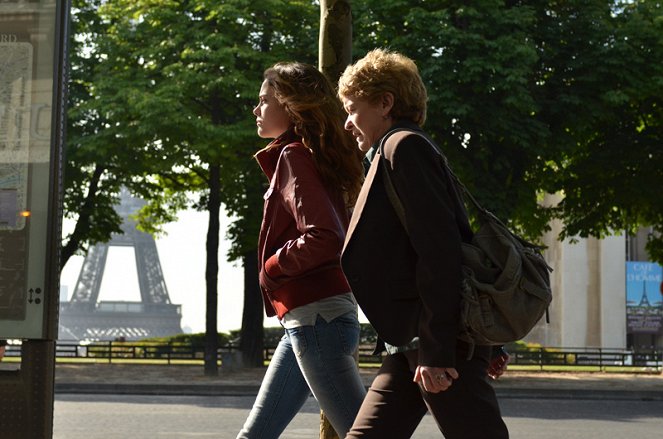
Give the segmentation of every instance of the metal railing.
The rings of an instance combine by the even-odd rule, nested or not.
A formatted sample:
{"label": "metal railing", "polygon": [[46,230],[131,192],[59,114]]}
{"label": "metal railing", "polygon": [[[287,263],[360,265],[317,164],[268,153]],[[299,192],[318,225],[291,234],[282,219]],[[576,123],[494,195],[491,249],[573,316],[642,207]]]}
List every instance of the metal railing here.
{"label": "metal railing", "polygon": [[[91,360],[108,363],[126,361],[164,361],[169,364],[173,362],[190,361],[203,361],[205,348],[203,344],[179,343],[175,342],[161,343],[105,341],[91,342],[65,342],[56,343],[56,358],[65,361],[69,359]],[[359,347],[359,362],[364,364],[379,366],[383,358],[379,355],[373,355],[373,345],[364,345]],[[232,355],[241,352],[238,345],[227,344],[218,347],[218,357],[223,362],[224,358],[230,360]],[[21,357],[20,345],[14,344],[8,344],[5,357]],[[277,346],[268,346],[263,349],[263,357],[265,361],[270,361]]]}
{"label": "metal railing", "polygon": [[[595,348],[564,348],[542,347],[510,351],[511,359],[509,365],[543,369],[553,367],[590,367],[605,370],[612,368],[637,368],[655,372],[663,372],[663,350],[636,351],[619,349]],[[87,343],[69,342],[58,342],[56,346],[56,359],[76,359],[101,361],[110,363],[124,361],[157,361],[169,363],[187,361],[204,361],[204,345],[187,343],[156,343],[104,341]],[[359,364],[369,366],[380,366],[383,356],[373,354],[373,345],[360,345],[358,354]],[[219,346],[218,357],[222,361],[231,360],[234,355],[239,353],[239,347],[234,344]],[[7,345],[6,357],[20,357],[20,345]],[[275,346],[264,347],[263,356],[265,361],[270,361],[275,351]]]}
{"label": "metal railing", "polygon": [[511,352],[511,365],[536,366],[542,368],[546,366],[586,366],[597,367],[601,369],[611,367],[629,367],[650,368],[655,371],[663,371],[663,351],[654,350],[642,351],[602,348],[560,348],[542,347],[537,349],[519,350]]}

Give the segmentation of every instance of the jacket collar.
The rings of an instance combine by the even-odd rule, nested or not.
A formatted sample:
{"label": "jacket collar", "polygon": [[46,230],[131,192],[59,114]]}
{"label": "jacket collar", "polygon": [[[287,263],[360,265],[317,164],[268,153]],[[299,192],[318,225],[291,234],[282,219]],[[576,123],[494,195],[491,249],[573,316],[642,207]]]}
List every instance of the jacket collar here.
{"label": "jacket collar", "polygon": [[302,142],[301,137],[295,134],[294,127],[292,127],[271,142],[264,148],[257,152],[254,157],[270,182],[274,174],[281,151],[288,145],[295,142]]}
{"label": "jacket collar", "polygon": [[371,147],[366,154],[366,158],[368,159],[368,163],[371,163],[384,138],[394,131],[397,130],[407,129],[412,131],[419,132],[423,131],[422,128],[415,123],[407,120],[397,120]]}

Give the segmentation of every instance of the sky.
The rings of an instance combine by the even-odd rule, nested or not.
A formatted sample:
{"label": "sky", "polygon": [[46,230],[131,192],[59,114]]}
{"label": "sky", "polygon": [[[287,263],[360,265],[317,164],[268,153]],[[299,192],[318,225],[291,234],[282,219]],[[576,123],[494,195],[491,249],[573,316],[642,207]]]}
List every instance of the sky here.
{"label": "sky", "polygon": [[[182,305],[182,317],[181,326],[185,332],[205,332],[205,239],[207,231],[208,216],[206,212],[188,210],[180,213],[177,221],[165,226],[167,235],[155,240],[171,303]],[[140,301],[140,296],[133,248],[112,246],[109,251],[98,300]],[[240,328],[243,303],[243,271],[240,265],[227,262],[226,255],[230,244],[223,238],[220,243],[219,256],[220,268],[219,272],[218,329],[222,332]],[[61,285],[66,287],[69,299],[72,295],[84,259],[83,256],[74,256],[66,263],[61,276]],[[221,221],[222,239],[230,220],[222,215]],[[265,319],[265,326],[278,326],[278,322],[275,318]],[[68,233],[73,227],[73,223],[65,222],[64,231]]]}

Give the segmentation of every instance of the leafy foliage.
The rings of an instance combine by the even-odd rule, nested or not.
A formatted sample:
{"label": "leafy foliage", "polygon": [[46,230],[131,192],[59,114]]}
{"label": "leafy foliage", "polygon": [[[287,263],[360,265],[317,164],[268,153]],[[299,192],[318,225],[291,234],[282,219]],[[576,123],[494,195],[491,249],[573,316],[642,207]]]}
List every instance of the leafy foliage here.
{"label": "leafy foliage", "polygon": [[[405,0],[380,1],[370,0],[354,5],[356,56],[361,57],[366,51],[379,46],[401,51],[416,60],[429,91],[429,115],[426,127],[435,136],[463,181],[484,205],[536,240],[552,217],[564,219],[564,236],[602,236],[627,228],[653,224],[661,232],[663,205],[657,193],[663,185],[663,149],[661,145],[661,97],[663,93],[663,9],[658,1],[618,2],[601,0],[558,2],[540,2],[483,0],[475,2],[448,1],[420,2],[414,7]],[[559,191],[566,196],[559,206],[541,206],[542,193]],[[655,241],[648,247],[653,257],[663,260],[663,253],[656,251],[661,241]]]}
{"label": "leafy foliage", "polygon": [[113,232],[119,232],[119,217],[111,210],[121,185],[148,202],[138,215],[139,225],[145,231],[159,233],[163,224],[173,220],[180,209],[192,207],[210,212],[206,243],[207,337],[205,364],[207,373],[216,374],[216,329],[218,273],[219,215],[222,201],[238,220],[229,232],[235,243],[230,257],[235,259],[255,251],[260,214],[259,194],[263,181],[251,156],[263,144],[256,136],[252,110],[265,68],[277,61],[296,59],[309,62],[315,55],[316,6],[308,1],[263,0],[229,0],[222,2],[205,0],[98,0],[87,3],[78,0],[75,11],[76,24],[72,77],[78,88],[72,96],[71,108],[73,135],[68,146],[71,166],[67,211],[78,218],[76,231],[67,243],[72,253],[90,243],[108,240]]}
{"label": "leafy foliage", "polygon": [[[650,225],[656,230],[648,247],[652,259],[663,261],[663,200],[659,193],[663,183],[663,113],[663,5],[655,1],[580,0],[543,2],[510,0],[440,1],[368,0],[353,3],[355,57],[375,47],[390,47],[415,59],[429,90],[428,129],[441,145],[457,173],[482,204],[536,240],[552,218],[563,219],[565,236],[604,236],[615,231]],[[318,3],[308,0],[74,0],[65,202],[66,215],[77,220],[76,229],[67,239],[63,259],[93,243],[107,241],[119,228],[119,218],[112,208],[122,185],[149,202],[140,215],[142,229],[155,233],[181,209],[189,207],[210,211],[209,258],[219,233],[212,220],[222,201],[235,221],[226,233],[233,243],[229,259],[240,259],[255,250],[265,180],[251,156],[264,144],[256,135],[252,110],[264,69],[278,60],[294,60],[315,63],[317,55]],[[564,194],[558,206],[543,206],[540,202],[545,192]],[[208,259],[209,285],[216,284],[216,259]]]}
{"label": "leafy foliage", "polygon": [[[566,44],[556,52],[549,51],[544,62],[549,65],[561,64],[560,57],[566,60],[567,69],[558,72],[550,82],[549,96],[557,96],[548,105],[554,137],[558,142],[541,173],[548,189],[562,191],[566,197],[553,211],[556,216],[565,219],[565,236],[604,236],[616,230],[634,230],[640,226],[653,225],[660,233],[663,222],[663,202],[659,194],[663,179],[663,11],[659,2],[626,2],[617,9],[605,7],[590,20],[584,15],[568,9],[561,10],[558,15],[574,31],[555,36]],[[647,247],[652,258],[663,262],[660,236]]]}

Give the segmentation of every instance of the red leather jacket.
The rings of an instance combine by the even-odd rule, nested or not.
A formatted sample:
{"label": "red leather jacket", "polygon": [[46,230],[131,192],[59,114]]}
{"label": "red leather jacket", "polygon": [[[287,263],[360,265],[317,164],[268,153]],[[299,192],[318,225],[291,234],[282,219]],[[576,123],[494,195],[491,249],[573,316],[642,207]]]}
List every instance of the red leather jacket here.
{"label": "red leather jacket", "polygon": [[271,183],[264,195],[264,209],[258,244],[259,281],[263,295],[266,314],[270,316],[276,315],[280,318],[290,310],[318,300],[351,291],[340,265],[340,256],[349,220],[349,213],[341,197],[330,194],[324,185],[315,166],[311,152],[292,131],[288,131],[255,155],[256,159]]}

